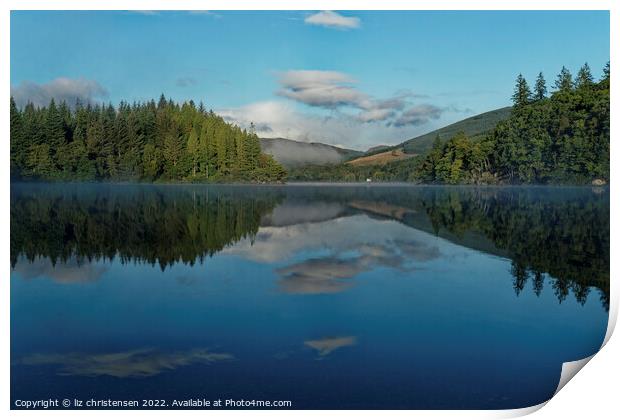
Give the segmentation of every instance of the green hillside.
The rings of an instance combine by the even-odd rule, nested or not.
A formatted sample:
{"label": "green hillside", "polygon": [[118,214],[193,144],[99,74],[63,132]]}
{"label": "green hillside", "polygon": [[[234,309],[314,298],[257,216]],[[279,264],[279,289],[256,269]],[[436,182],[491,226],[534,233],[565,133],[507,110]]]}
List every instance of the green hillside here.
{"label": "green hillside", "polygon": [[499,109],[480,114],[457,122],[442,128],[414,138],[406,141],[395,147],[398,148],[402,147],[406,153],[423,154],[430,150],[435,139],[439,135],[442,140],[446,140],[453,137],[459,132],[463,132],[469,137],[474,137],[492,130],[496,126],[498,122],[507,118],[510,116],[511,107],[505,107]]}

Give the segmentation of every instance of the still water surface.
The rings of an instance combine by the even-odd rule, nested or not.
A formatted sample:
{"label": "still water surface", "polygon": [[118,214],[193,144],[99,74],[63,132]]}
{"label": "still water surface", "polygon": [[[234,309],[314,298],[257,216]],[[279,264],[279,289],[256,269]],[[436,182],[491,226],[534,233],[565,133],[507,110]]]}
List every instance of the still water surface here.
{"label": "still water surface", "polygon": [[11,399],[79,398],[84,399],[222,399],[291,400],[293,408],[512,408],[534,405],[551,397],[558,383],[562,363],[591,355],[599,349],[606,331],[609,301],[609,190],[586,188],[465,188],[393,186],[199,186],[12,184],[11,197]]}

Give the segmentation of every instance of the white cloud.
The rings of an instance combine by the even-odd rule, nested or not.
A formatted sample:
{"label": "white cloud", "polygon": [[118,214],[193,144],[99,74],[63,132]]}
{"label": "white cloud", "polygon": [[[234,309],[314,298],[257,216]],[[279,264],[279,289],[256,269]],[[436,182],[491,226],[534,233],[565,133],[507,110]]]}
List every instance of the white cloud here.
{"label": "white cloud", "polygon": [[346,17],[338,13],[331,11],[321,11],[305,18],[305,23],[308,24],[340,29],[354,29],[360,27],[360,19],[356,17]]}
{"label": "white cloud", "polygon": [[282,87],[277,93],[278,95],[304,103],[311,106],[330,108],[336,108],[340,106],[348,106],[359,107],[368,99],[367,95],[355,89],[352,85],[354,81],[350,76],[343,73],[332,71],[304,70],[291,70],[281,74],[279,81]]}
{"label": "white cloud", "polygon": [[[376,137],[381,135],[385,136],[388,132],[395,131],[387,129],[383,124],[377,124],[377,127],[364,127],[365,124],[343,114],[338,114],[324,116],[298,112],[292,104],[282,101],[265,101],[250,104],[237,108],[219,109],[215,111],[223,116],[225,120],[246,128],[253,122],[259,137],[279,137],[308,142],[323,142],[329,144],[339,144],[346,147],[363,149],[367,146],[373,145]],[[395,136],[394,139],[399,139],[403,136]]]}
{"label": "white cloud", "polygon": [[70,106],[74,106],[77,100],[83,103],[89,103],[104,99],[108,94],[107,90],[97,82],[93,80],[83,79],[58,78],[47,83],[38,84],[30,81],[22,81],[18,86],[11,86],[11,93],[17,105],[22,107],[31,101],[35,106],[47,106],[52,98],[59,103],[64,101]]}
{"label": "white cloud", "polygon": [[314,70],[291,70],[278,73],[278,81],[281,88],[275,93],[282,97],[318,110],[316,113],[302,112],[289,101],[272,100],[252,103],[241,107],[215,110],[228,121],[246,128],[253,122],[259,137],[281,137],[299,141],[320,142],[343,147],[363,150],[378,144],[396,144],[434,129],[445,112],[457,112],[456,109],[428,104],[416,104],[412,102],[421,96],[408,90],[399,90],[390,97],[384,98],[376,98],[358,89],[354,78],[348,74],[336,71]]}
{"label": "white cloud", "polygon": [[375,98],[363,92],[356,87],[354,78],[342,72],[314,70],[290,70],[280,74],[279,81],[281,88],[275,93],[281,96],[309,106],[333,110],[353,110],[359,113],[354,116],[349,114],[350,118],[362,123],[381,122],[398,127],[410,125],[421,125],[432,119],[436,119],[440,117],[444,109],[430,105],[416,105],[403,113],[403,109],[410,104],[408,100],[418,96],[409,91],[399,91],[394,96],[382,99]]}
{"label": "white cloud", "polygon": [[390,109],[373,109],[361,112],[356,117],[359,121],[364,122],[368,122],[383,121],[394,116],[395,112]]}
{"label": "white cloud", "polygon": [[333,143],[349,143],[351,131],[354,127],[343,119],[323,116],[303,114],[295,110],[291,104],[281,101],[265,101],[250,104],[237,108],[220,109],[216,110],[218,114],[222,115],[226,120],[246,128],[253,122],[260,137],[280,137],[303,141],[313,141]]}
{"label": "white cloud", "polygon": [[412,107],[404,111],[393,123],[396,127],[400,127],[410,125],[417,126],[426,124],[431,120],[436,120],[440,118],[444,110],[443,108],[428,104],[420,104]]}
{"label": "white cloud", "polygon": [[217,113],[223,116],[227,121],[248,129],[253,121],[258,137],[281,137],[299,141],[314,142],[321,142],[342,147],[363,150],[378,144],[396,144],[413,137],[434,129],[428,125],[420,126],[387,124],[379,119],[383,111],[363,111],[357,115],[349,115],[333,109],[326,115],[313,114],[299,111],[292,103],[284,101],[262,101],[235,108],[215,109]]}

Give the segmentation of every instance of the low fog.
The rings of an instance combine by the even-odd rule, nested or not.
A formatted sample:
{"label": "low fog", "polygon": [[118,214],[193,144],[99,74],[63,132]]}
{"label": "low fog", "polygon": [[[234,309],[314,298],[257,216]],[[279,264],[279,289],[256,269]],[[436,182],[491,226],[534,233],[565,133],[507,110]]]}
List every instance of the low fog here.
{"label": "low fog", "polygon": [[302,166],[309,164],[333,164],[341,162],[346,158],[343,150],[328,145],[317,143],[306,143],[283,139],[261,139],[261,147],[264,153],[272,155],[275,159],[286,167]]}

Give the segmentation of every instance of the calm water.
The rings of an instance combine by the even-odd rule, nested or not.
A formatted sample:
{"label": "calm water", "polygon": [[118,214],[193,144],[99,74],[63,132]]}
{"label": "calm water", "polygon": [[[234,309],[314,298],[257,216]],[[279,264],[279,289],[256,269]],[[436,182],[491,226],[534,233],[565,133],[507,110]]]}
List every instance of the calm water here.
{"label": "calm water", "polygon": [[609,191],[589,188],[465,188],[382,186],[309,186],[255,187],[12,184],[11,194],[11,389],[13,401],[55,398],[106,399],[180,399],[291,400],[293,408],[518,408],[548,400],[558,384],[562,362],[585,358],[599,349],[606,331],[609,299]]}

